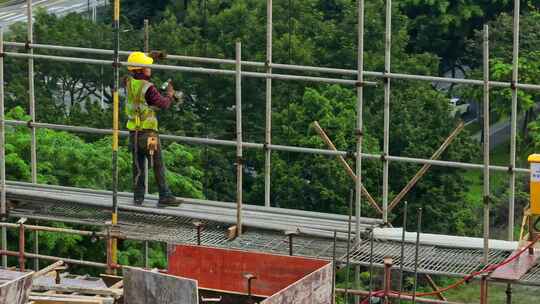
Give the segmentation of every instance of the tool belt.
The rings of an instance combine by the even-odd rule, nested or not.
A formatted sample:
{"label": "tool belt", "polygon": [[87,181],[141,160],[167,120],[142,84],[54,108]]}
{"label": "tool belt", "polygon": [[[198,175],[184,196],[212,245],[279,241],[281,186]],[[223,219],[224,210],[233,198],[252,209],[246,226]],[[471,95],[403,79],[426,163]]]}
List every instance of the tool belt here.
{"label": "tool belt", "polygon": [[155,132],[151,132],[148,134],[146,146],[148,153],[149,154],[152,159],[154,155],[158,148],[159,143],[158,138],[158,134]]}
{"label": "tool belt", "polygon": [[140,151],[145,151],[149,159],[149,163],[150,167],[153,167],[154,156],[159,148],[159,140],[158,133],[153,130],[142,130],[140,131],[134,131],[135,133],[134,145],[136,150],[141,149]]}

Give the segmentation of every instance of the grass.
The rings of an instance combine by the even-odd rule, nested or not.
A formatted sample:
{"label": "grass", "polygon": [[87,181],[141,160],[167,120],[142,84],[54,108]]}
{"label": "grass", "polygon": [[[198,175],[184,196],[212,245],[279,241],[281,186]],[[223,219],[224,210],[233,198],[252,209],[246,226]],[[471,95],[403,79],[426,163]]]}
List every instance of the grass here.
{"label": "grass", "polygon": [[465,194],[466,199],[468,203],[476,206],[482,202],[482,191],[483,187],[482,180],[482,172],[478,170],[468,170],[464,171],[463,175],[466,185],[468,185],[468,190]]}
{"label": "grass", "polygon": [[[481,206],[483,199],[483,172],[479,170],[463,170],[463,176],[468,189],[465,195],[467,202],[475,206]],[[491,171],[490,178],[490,188],[493,189],[504,187],[508,182],[508,176],[506,172],[497,172]],[[508,151],[500,149],[499,151],[493,151],[493,155],[492,159],[494,164],[502,164],[501,161],[506,160],[507,162]]]}
{"label": "grass", "polygon": [[481,131],[482,130],[482,126],[478,121],[474,121],[466,126],[466,128],[469,132],[469,133],[473,135]]}
{"label": "grass", "polygon": [[[480,280],[474,280],[470,283],[461,285],[454,289],[444,292],[444,296],[450,301],[462,303],[480,303]],[[512,304],[540,303],[540,287],[535,287],[516,285],[512,285]],[[488,303],[493,304],[506,304],[506,283],[501,283],[489,282],[488,290],[489,288]],[[369,273],[366,271],[361,273],[360,278],[361,278],[360,285],[355,287],[354,284],[348,286],[352,289],[369,290]],[[459,279],[448,277],[435,276],[434,278],[438,284],[439,288],[443,288],[457,281]],[[383,273],[381,269],[375,269],[374,276],[374,290],[381,290],[383,285],[382,279]],[[337,272],[336,281],[336,288],[345,288],[346,267]],[[418,292],[428,292],[432,290],[422,278],[419,282]],[[409,293],[413,285],[413,278],[408,274],[404,280],[404,285]],[[397,270],[393,272],[393,289],[397,289]],[[354,282],[354,271],[351,271],[349,282]],[[338,296],[337,304],[344,304],[343,298]],[[411,303],[405,301],[402,303]]]}
{"label": "grass", "polygon": [[[483,170],[463,170],[462,173],[467,190],[465,193],[465,199],[468,204],[475,207],[480,212],[483,205]],[[508,173],[504,171],[490,171],[490,187],[492,196],[496,195],[497,192],[508,187]],[[493,165],[507,166],[509,162],[509,149],[507,144],[502,144],[490,152],[490,163]],[[491,226],[491,237],[501,239],[506,239],[506,227],[499,226],[497,227]],[[497,213],[497,206],[492,205],[492,216],[501,215]],[[481,164],[482,159],[476,161]],[[519,230],[519,227],[517,227],[516,234]]]}
{"label": "grass", "polygon": [[509,153],[509,144],[502,144],[497,147],[491,151],[490,156],[490,163],[494,164],[495,165],[502,165],[507,166],[509,163],[510,158]]}

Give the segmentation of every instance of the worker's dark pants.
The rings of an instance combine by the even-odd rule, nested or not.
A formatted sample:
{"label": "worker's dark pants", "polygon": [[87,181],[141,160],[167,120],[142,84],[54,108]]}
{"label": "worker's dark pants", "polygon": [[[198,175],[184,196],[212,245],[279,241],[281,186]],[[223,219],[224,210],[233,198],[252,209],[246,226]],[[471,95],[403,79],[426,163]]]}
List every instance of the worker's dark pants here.
{"label": "worker's dark pants", "polygon": [[139,132],[130,131],[129,146],[132,153],[133,161],[133,176],[134,198],[144,198],[145,192],[145,159],[148,159],[149,166],[153,164],[154,175],[158,188],[160,197],[164,197],[171,196],[172,194],[167,184],[165,176],[165,168],[161,151],[161,146],[159,138],[157,148],[152,157],[150,155],[147,147],[147,143],[149,135],[154,134],[158,137],[158,134],[152,131],[137,131]]}

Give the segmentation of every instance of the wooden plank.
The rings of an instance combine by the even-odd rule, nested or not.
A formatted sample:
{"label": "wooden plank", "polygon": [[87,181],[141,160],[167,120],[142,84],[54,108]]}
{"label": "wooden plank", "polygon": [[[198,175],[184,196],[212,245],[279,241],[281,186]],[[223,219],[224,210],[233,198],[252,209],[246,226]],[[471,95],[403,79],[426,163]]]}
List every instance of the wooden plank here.
{"label": "wooden plank", "polygon": [[96,295],[109,296],[117,298],[123,295],[122,289],[102,288],[88,288],[73,286],[55,285],[51,286],[37,285],[33,285],[32,288],[33,291],[45,291],[52,290],[60,292],[74,293],[89,294]]}
{"label": "wooden plank", "polygon": [[33,274],[33,278],[37,278],[45,275],[53,271],[62,266],[63,266],[64,262],[62,261],[58,261],[38,271]]}
{"label": "wooden plank", "polygon": [[122,279],[121,281],[119,281],[112,285],[110,288],[115,288],[119,289],[123,288],[124,284]]}
{"label": "wooden plank", "polygon": [[[50,295],[32,292],[30,298],[33,301],[45,301],[49,300],[61,301],[58,303],[78,303],[76,302],[65,302],[68,301],[75,301],[73,300],[88,301],[83,303],[95,303],[95,301],[100,301],[99,304],[114,304],[115,300],[109,297],[103,298],[99,298],[95,296],[87,296],[68,294],[60,294]],[[51,302],[43,302],[48,304]]]}
{"label": "wooden plank", "polygon": [[236,225],[229,227],[227,230],[227,238],[228,240],[232,240],[236,238],[237,234],[237,226]]}
{"label": "wooden plank", "polygon": [[[440,288],[432,278],[430,275],[425,274],[424,276],[429,284],[433,290],[434,291],[438,291]],[[447,301],[447,300],[442,292],[439,293],[436,294],[436,296],[440,299],[438,300]]]}
{"label": "wooden plank", "polygon": [[102,301],[98,299],[94,300],[72,299],[67,299],[41,298],[37,298],[39,299],[34,299],[33,303],[38,304],[103,304],[103,302]]}
{"label": "wooden plank", "polygon": [[15,279],[5,283],[0,286],[0,304],[24,304],[28,302],[29,296],[31,289],[33,272],[29,273],[20,273],[19,277]]}
{"label": "wooden plank", "polygon": [[60,298],[49,296],[32,296],[30,299],[36,304],[103,304],[105,303],[101,300],[96,298],[91,299],[73,298]]}
{"label": "wooden plank", "polygon": [[[101,278],[96,278],[80,279],[74,276],[64,272],[61,276],[62,277],[61,281],[61,285],[65,286],[69,286],[85,288],[103,288],[101,289],[108,288]],[[46,275],[38,278],[34,278],[34,285],[49,286],[53,286],[57,285],[55,282],[55,276]],[[53,274],[52,272],[48,274]]]}
{"label": "wooden plank", "polygon": [[109,287],[122,280],[122,277],[120,276],[105,274],[100,274],[100,276],[108,288]]}
{"label": "wooden plank", "polygon": [[[489,276],[493,279],[502,280],[508,280],[513,281],[518,280],[524,275],[533,267],[537,264],[540,257],[540,251],[536,250],[532,255],[527,252],[523,253],[522,255],[513,261],[497,269]],[[513,256],[519,252],[519,250],[515,250],[511,256]]]}
{"label": "wooden plank", "polygon": [[159,273],[137,268],[127,267],[123,267],[124,281],[124,303],[135,304],[144,304],[148,303],[159,304],[198,304],[198,286],[197,281],[190,279]]}

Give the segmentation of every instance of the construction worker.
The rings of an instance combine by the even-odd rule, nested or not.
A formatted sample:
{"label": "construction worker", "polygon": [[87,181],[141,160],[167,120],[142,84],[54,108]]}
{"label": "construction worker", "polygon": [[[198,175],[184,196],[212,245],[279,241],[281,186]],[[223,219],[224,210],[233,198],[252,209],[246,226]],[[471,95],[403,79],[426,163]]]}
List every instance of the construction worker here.
{"label": "construction worker", "polygon": [[[144,202],[145,188],[145,159],[148,159],[149,165],[153,167],[155,179],[158,186],[159,194],[158,206],[163,207],[180,205],[169,189],[165,176],[165,168],[162,156],[158,130],[157,110],[168,109],[174,100],[175,91],[170,81],[166,88],[166,92],[163,96],[150,81],[151,69],[147,67],[128,66],[129,74],[126,80],[127,98],[125,110],[128,118],[127,125],[130,134],[129,139],[133,160],[133,181],[134,205],[140,205]],[[141,52],[132,52],[128,58],[128,63],[151,65],[154,59]]]}

